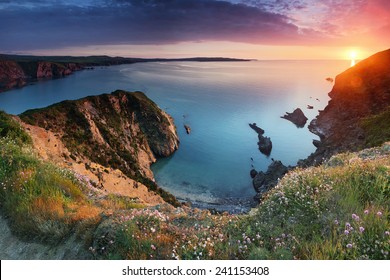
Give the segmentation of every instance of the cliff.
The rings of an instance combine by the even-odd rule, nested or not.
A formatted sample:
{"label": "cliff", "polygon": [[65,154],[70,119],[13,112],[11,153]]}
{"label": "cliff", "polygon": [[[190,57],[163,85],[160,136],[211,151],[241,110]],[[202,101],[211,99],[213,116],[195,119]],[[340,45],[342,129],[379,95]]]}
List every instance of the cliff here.
{"label": "cliff", "polygon": [[0,57],[0,92],[8,90],[14,88],[21,87],[25,85],[29,82],[34,81],[38,79],[57,78],[62,77],[69,75],[75,71],[82,69],[82,65],[75,63],[64,63],[44,61],[22,61],[10,60]]}
{"label": "cliff", "polygon": [[1,61],[0,59],[0,92],[3,91],[11,89],[11,88],[20,87],[26,84],[26,76],[23,70],[18,63],[17,63],[13,61]]}
{"label": "cliff", "polygon": [[309,126],[310,131],[318,135],[321,139],[320,143],[316,142],[318,148],[316,152],[310,156],[307,163],[321,162],[324,158],[328,158],[335,153],[347,151],[356,151],[368,147],[378,145],[386,141],[390,140],[389,129],[390,113],[389,115],[390,97],[390,49],[378,53],[362,61],[340,74],[336,77],[334,86],[329,94],[331,98],[326,108],[313,120]]}
{"label": "cliff", "polygon": [[[178,148],[179,142],[175,127],[171,118],[141,92],[127,92],[118,90],[113,93],[87,97],[76,101],[66,101],[41,109],[27,111],[19,116],[27,124],[41,127],[59,136],[70,153],[69,157],[78,162],[87,160],[108,168],[119,169],[126,176],[145,185],[151,190],[162,196],[165,200],[174,204],[177,203],[174,197],[160,189],[154,182],[153,174],[150,169],[150,165],[159,157],[165,157],[170,155]],[[90,162],[85,164],[90,168]]]}

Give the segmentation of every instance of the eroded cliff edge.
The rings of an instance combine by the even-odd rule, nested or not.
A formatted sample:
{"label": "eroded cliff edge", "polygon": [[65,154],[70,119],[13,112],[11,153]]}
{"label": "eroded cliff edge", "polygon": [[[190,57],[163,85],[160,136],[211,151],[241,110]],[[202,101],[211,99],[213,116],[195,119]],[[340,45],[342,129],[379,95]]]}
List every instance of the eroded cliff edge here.
{"label": "eroded cliff edge", "polygon": [[63,77],[71,74],[75,71],[81,70],[84,67],[80,64],[76,63],[64,63],[44,61],[19,61],[11,60],[5,57],[0,57],[0,92],[8,90],[14,88],[22,87],[30,82],[41,79],[56,78]]}
{"label": "eroded cliff edge", "polygon": [[[172,118],[141,92],[129,92],[118,90],[110,94],[104,94],[97,96],[91,96],[74,101],[66,101],[41,109],[29,110],[19,116],[27,124],[41,127],[60,138],[70,153],[63,155],[65,159],[69,158],[76,162],[85,162],[86,167],[90,168],[88,161],[108,168],[119,169],[126,176],[146,186],[152,191],[158,194],[166,201],[174,205],[178,203],[172,195],[159,188],[155,182],[150,166],[159,157],[165,157],[170,155],[178,149],[179,141]],[[97,174],[98,179],[104,175],[100,170]],[[104,188],[104,183],[99,180],[100,187]]]}
{"label": "eroded cliff edge", "polygon": [[337,153],[348,151],[357,151],[367,147],[378,145],[390,139],[389,131],[390,115],[390,49],[378,53],[360,62],[337,76],[333,87],[329,95],[331,99],[325,109],[310,123],[309,127],[310,131],[319,136],[321,141],[316,143],[318,149],[306,160],[299,163],[305,165],[319,164],[324,160]]}

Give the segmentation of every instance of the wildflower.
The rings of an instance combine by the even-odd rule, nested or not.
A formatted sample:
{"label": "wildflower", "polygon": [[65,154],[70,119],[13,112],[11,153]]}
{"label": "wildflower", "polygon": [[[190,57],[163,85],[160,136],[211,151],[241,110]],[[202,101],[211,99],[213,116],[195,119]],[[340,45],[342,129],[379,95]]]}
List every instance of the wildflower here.
{"label": "wildflower", "polygon": [[152,243],[151,248],[152,250],[156,250],[156,248]]}
{"label": "wildflower", "polygon": [[360,226],[359,229],[360,232],[363,233],[365,229],[363,228],[365,227]]}
{"label": "wildflower", "polygon": [[390,232],[389,231],[385,231],[385,235],[389,236],[390,234]]}
{"label": "wildflower", "polygon": [[369,214],[369,210],[365,210],[364,213],[364,214],[368,215],[366,214]]}
{"label": "wildflower", "polygon": [[350,249],[354,246],[353,245],[349,243],[349,244],[346,245],[347,248]]}
{"label": "wildflower", "polygon": [[344,232],[345,235],[348,235],[349,233],[348,229],[347,231],[346,229]]}
{"label": "wildflower", "polygon": [[335,225],[339,225],[339,221],[337,219],[335,220],[334,221]]}
{"label": "wildflower", "polygon": [[153,228],[150,228],[151,232],[154,233],[156,231],[155,228],[151,227]]}
{"label": "wildflower", "polygon": [[382,212],[380,211],[378,211],[377,214],[379,217],[382,216]]}
{"label": "wildflower", "polygon": [[346,225],[347,228],[350,228],[351,227],[350,223],[347,222]]}
{"label": "wildflower", "polygon": [[352,214],[352,219],[356,220],[354,221],[359,221],[360,217],[357,215],[356,214]]}

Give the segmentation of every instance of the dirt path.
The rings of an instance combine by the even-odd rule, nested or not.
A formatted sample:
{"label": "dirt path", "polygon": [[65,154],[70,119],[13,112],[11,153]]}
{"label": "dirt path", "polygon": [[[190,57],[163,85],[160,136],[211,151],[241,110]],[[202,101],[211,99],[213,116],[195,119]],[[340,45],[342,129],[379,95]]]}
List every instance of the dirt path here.
{"label": "dirt path", "polygon": [[0,214],[0,260],[30,260],[37,259],[41,260],[54,259],[91,259],[91,256],[88,251],[84,249],[82,244],[76,241],[74,237],[70,238],[63,243],[53,246],[44,245],[39,243],[23,241],[13,235],[9,227],[5,218]]}

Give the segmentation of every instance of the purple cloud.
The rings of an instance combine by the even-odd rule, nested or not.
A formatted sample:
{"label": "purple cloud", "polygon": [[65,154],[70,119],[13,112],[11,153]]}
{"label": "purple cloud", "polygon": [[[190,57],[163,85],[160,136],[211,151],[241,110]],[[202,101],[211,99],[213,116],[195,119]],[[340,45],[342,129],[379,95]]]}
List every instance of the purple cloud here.
{"label": "purple cloud", "polygon": [[236,4],[225,1],[201,0],[169,0],[165,1],[151,0],[113,0],[102,3],[93,7],[90,0],[83,5],[70,5],[60,1],[55,5],[49,5],[50,1],[42,1],[37,2],[29,1],[22,1],[15,5],[10,2],[0,2],[0,31],[2,38],[0,45],[0,51],[25,50],[32,49],[101,44],[156,44],[211,40],[259,43],[290,43],[298,40],[299,36],[298,28],[284,15],[270,12],[258,7]]}

